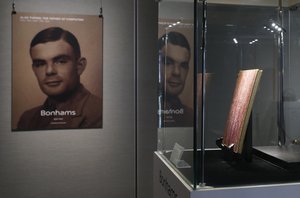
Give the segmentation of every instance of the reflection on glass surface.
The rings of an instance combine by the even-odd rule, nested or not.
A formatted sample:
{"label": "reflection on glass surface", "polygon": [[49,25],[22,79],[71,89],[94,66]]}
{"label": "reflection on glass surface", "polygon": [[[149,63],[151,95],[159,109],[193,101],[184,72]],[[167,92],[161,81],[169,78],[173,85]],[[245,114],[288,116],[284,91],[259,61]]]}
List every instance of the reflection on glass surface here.
{"label": "reflection on glass surface", "polygon": [[[192,94],[192,90],[187,91],[186,95],[183,95],[183,91],[188,88],[185,88],[187,79],[189,73],[190,67],[191,50],[190,45],[185,35],[179,31],[181,31],[178,24],[174,23],[167,27],[164,34],[158,39],[159,61],[159,94],[160,100],[159,107],[160,127],[193,127],[193,109],[186,102],[191,99]],[[171,30],[170,26],[173,28]]]}
{"label": "reflection on glass surface", "polygon": [[[299,181],[300,177],[299,172],[283,170],[277,166],[292,168],[291,164],[299,163],[299,149],[289,146],[293,140],[289,136],[289,128],[291,120],[286,117],[287,106],[284,94],[286,87],[286,70],[289,66],[287,58],[291,58],[288,45],[289,32],[288,17],[290,13],[288,8],[278,8],[279,2],[274,5],[241,5],[209,4],[207,51],[207,71],[213,75],[210,86],[207,91],[206,110],[205,147],[212,152],[206,152],[205,169],[205,177],[206,185],[215,186],[232,186],[266,184]],[[223,163],[224,156],[220,156],[215,144],[216,137],[222,137],[227,119],[238,71],[253,68],[264,70],[252,111],[251,132],[254,155],[251,155],[251,162],[246,162],[242,160],[244,164],[232,165],[232,158],[228,163]],[[279,160],[285,160],[289,163],[275,163]]]}
{"label": "reflection on glass surface", "polygon": [[[158,65],[159,74],[158,79],[158,128],[158,150],[169,159],[176,149],[175,145],[179,145],[183,148],[182,153],[183,159],[188,153],[192,153],[193,143],[193,70],[194,65],[193,58],[194,41],[193,1],[177,2],[179,1],[160,1],[159,6],[158,37],[158,52],[159,50]],[[188,161],[179,158],[175,164],[173,159],[172,164],[177,168],[178,172],[183,174],[184,171],[188,171],[191,176],[192,174],[191,165],[194,163],[192,158]],[[192,181],[187,182],[192,183]]]}
{"label": "reflection on glass surface", "polygon": [[[275,78],[274,70],[277,66],[276,35],[263,28],[268,24],[270,19],[277,19],[277,7],[250,6],[230,5],[217,5],[213,4],[209,5],[208,22],[207,57],[207,72],[212,73],[213,79],[207,91],[207,104],[206,143],[207,147],[215,147],[214,141],[217,137],[221,137],[223,133],[231,101],[237,75],[240,70],[258,68],[264,71],[261,84],[256,100],[259,104],[254,107],[254,116],[258,116],[267,112],[269,116],[263,115],[265,122],[271,123],[263,126],[258,125],[254,130],[266,130],[270,131],[272,127],[276,128],[276,116],[275,110],[276,104],[276,94],[272,92],[274,91]],[[262,142],[269,141],[277,137],[275,132],[275,137],[271,137],[274,134],[266,135],[266,133],[254,132],[254,142],[258,141]],[[267,137],[260,137],[263,133]],[[263,127],[269,127],[269,129],[263,129]],[[270,111],[265,109],[270,107]],[[264,90],[264,92],[259,91]]]}
{"label": "reflection on glass surface", "polygon": [[[205,77],[203,79],[202,70],[197,76],[197,83],[198,92],[194,93],[194,70],[194,47],[199,49],[199,61],[203,52],[201,46],[194,46],[194,34],[193,3],[181,1],[161,1],[159,7],[159,31],[158,35],[159,43],[159,59],[158,63],[159,71],[158,144],[158,150],[169,159],[176,143],[183,147],[183,153],[180,159],[190,164],[191,168],[177,169],[191,185],[195,181],[204,181],[205,186],[220,187],[269,184],[300,181],[300,105],[299,70],[300,36],[300,4],[288,5],[287,1],[231,1],[209,0],[207,12],[206,63]],[[252,115],[248,126],[250,133],[249,145],[255,149],[251,151],[251,159],[245,160],[241,157],[237,160],[236,156],[227,156],[216,144],[216,140],[223,136],[237,78],[239,71],[248,69],[259,69],[263,72],[252,110]],[[198,105],[201,105],[202,88],[201,82],[205,82],[205,99],[204,146],[199,134],[197,136],[197,145],[198,151],[195,156],[193,150],[193,121],[192,112],[188,114],[187,122],[180,116],[182,112],[198,111],[198,115],[201,115],[201,108],[197,109],[193,107],[193,95],[197,94]],[[173,32],[182,34],[188,44],[189,48],[169,40],[168,34],[172,37]],[[204,173],[193,170],[194,160],[200,160],[201,147],[205,148],[205,159],[198,163],[199,169],[204,168]],[[201,34],[202,19],[201,14],[202,8],[199,4],[199,18],[196,19],[199,24]],[[201,116],[198,118],[198,133],[201,125]]]}

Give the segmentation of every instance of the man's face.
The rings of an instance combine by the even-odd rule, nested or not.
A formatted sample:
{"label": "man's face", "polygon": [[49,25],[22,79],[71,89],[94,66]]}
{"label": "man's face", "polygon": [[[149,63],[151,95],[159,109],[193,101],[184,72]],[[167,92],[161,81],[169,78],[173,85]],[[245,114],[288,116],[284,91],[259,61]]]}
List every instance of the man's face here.
{"label": "man's face", "polygon": [[72,47],[68,43],[61,39],[57,41],[42,43],[36,45],[31,48],[30,53],[32,60],[32,66],[34,73],[37,78],[40,87],[43,92],[50,97],[54,97],[63,95],[68,93],[72,91],[79,85],[80,79],[80,74],[83,72],[79,69],[80,65],[79,60],[76,60]]}
{"label": "man's face", "polygon": [[180,94],[184,88],[186,77],[188,73],[189,67],[189,63],[190,55],[189,50],[185,48],[178,45],[174,45],[170,43],[166,44],[161,50],[161,66],[162,66],[160,70],[164,89],[168,95],[172,96],[176,96]]}

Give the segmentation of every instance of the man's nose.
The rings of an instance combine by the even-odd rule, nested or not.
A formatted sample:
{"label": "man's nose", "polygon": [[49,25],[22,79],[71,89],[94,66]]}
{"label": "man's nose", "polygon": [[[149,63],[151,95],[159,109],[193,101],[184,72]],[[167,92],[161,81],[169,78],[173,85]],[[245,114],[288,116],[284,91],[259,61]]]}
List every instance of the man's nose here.
{"label": "man's nose", "polygon": [[180,75],[181,71],[180,72],[181,69],[179,64],[174,64],[173,69],[172,71],[173,75]]}
{"label": "man's nose", "polygon": [[56,70],[54,64],[50,63],[46,65],[46,74],[49,75],[56,73]]}

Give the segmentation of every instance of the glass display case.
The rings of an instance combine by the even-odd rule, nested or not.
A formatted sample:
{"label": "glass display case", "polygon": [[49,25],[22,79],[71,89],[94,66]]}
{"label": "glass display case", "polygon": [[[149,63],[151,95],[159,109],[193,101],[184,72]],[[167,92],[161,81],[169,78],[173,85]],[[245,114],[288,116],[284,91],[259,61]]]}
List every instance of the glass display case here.
{"label": "glass display case", "polygon": [[159,56],[158,61],[159,70],[158,107],[158,144],[157,155],[173,168],[181,179],[193,189],[227,187],[296,183],[300,181],[300,90],[299,86],[300,66],[300,1],[276,0],[255,0],[250,1],[242,0],[237,1],[233,0],[224,1],[218,0],[159,0],[158,43]]}

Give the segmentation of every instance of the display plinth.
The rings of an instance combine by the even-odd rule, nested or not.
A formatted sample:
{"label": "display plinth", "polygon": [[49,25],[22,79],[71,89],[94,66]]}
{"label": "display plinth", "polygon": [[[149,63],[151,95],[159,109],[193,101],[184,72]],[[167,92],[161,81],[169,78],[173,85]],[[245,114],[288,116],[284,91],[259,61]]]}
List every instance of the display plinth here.
{"label": "display plinth", "polygon": [[[206,198],[215,197],[230,198],[234,197],[253,198],[266,198],[264,197],[280,198],[284,197],[289,194],[293,194],[295,195],[300,194],[300,183],[291,183],[267,185],[246,185],[223,187],[203,187],[193,190],[188,181],[176,169],[168,160],[166,157],[155,151],[154,156],[154,197],[157,198]],[[241,176],[240,180],[242,181],[248,179]]]}
{"label": "display plinth", "polygon": [[300,169],[300,146],[298,145],[290,145],[288,146],[265,146],[255,147],[253,151],[258,156],[269,161],[270,162],[286,169]]}

